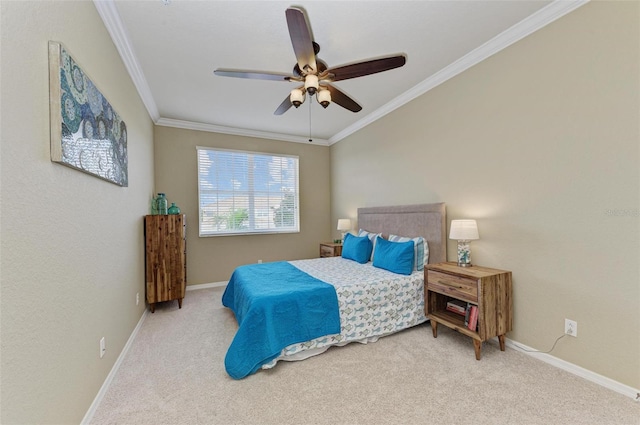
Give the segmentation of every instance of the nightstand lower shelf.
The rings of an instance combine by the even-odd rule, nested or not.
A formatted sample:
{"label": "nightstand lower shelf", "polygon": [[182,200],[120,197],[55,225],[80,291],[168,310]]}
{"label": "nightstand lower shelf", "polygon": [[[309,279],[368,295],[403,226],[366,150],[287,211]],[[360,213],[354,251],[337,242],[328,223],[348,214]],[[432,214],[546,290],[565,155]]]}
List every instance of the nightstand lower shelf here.
{"label": "nightstand lower shelf", "polygon": [[[481,352],[483,340],[478,333],[467,328],[464,324],[464,319],[460,318],[460,316],[447,311],[439,311],[428,315],[432,329],[433,337],[437,339],[437,325],[440,323],[448,327],[473,339],[476,360],[481,360]],[[505,334],[497,335],[499,342],[500,350],[505,352]]]}
{"label": "nightstand lower shelf", "polygon": [[461,316],[454,313],[445,310],[434,312],[428,315],[433,332],[433,336],[437,338],[437,323],[440,323],[465,335],[474,339],[482,341],[478,333],[467,328],[464,324],[464,318]]}

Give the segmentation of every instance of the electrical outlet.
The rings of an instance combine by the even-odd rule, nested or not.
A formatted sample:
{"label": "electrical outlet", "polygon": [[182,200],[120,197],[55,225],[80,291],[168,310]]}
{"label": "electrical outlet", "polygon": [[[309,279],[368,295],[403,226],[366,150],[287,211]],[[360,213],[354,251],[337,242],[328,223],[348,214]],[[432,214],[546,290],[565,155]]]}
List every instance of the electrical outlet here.
{"label": "electrical outlet", "polygon": [[258,264],[262,264],[262,260],[260,258],[258,261]]}
{"label": "electrical outlet", "polygon": [[577,337],[577,322],[569,319],[565,319],[565,334],[575,337]]}
{"label": "electrical outlet", "polygon": [[140,305],[139,304],[139,293],[140,292],[136,293],[136,306]]}
{"label": "electrical outlet", "polygon": [[104,358],[103,357],[106,351],[106,348],[105,337],[102,337],[100,340],[100,358]]}

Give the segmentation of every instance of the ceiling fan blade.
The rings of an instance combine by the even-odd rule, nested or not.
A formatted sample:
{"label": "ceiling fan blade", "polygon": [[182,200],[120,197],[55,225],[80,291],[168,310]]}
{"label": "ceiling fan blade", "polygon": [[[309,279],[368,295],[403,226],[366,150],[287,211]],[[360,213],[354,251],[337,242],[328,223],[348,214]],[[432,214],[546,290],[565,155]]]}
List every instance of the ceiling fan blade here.
{"label": "ceiling fan blade", "polygon": [[302,9],[290,7],[286,11],[286,18],[293,47],[299,68],[305,73],[312,73],[317,71],[315,53],[310,29],[307,23],[305,15]]}
{"label": "ceiling fan blade", "polygon": [[363,109],[360,105],[347,95],[336,87],[327,83],[326,85],[322,85],[322,87],[326,87],[330,92],[331,96],[331,102],[338,104],[340,106],[353,112],[358,112]]}
{"label": "ceiling fan blade", "polygon": [[389,57],[364,61],[348,65],[340,66],[326,70],[328,76],[327,81],[339,81],[359,77],[382,72],[403,66],[406,62],[406,58],[403,54]]}
{"label": "ceiling fan blade", "polygon": [[281,115],[291,108],[292,104],[288,95],[284,100],[278,107],[274,113],[274,115]]}
{"label": "ceiling fan blade", "polygon": [[243,70],[221,69],[217,69],[213,71],[215,75],[220,76],[240,78],[251,79],[267,80],[282,81],[300,81],[300,79],[288,74],[274,73],[251,71]]}

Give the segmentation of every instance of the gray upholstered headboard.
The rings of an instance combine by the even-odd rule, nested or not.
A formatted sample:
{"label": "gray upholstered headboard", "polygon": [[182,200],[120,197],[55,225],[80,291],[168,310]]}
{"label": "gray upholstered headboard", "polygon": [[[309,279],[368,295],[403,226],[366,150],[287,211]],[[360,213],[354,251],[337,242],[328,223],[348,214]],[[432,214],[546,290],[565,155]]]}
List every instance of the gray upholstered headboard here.
{"label": "gray upholstered headboard", "polygon": [[430,264],[446,261],[447,256],[446,239],[446,212],[445,203],[426,204],[382,207],[366,207],[358,209],[358,227],[369,232],[382,233],[385,237],[391,234],[408,237],[423,236],[428,243]]}

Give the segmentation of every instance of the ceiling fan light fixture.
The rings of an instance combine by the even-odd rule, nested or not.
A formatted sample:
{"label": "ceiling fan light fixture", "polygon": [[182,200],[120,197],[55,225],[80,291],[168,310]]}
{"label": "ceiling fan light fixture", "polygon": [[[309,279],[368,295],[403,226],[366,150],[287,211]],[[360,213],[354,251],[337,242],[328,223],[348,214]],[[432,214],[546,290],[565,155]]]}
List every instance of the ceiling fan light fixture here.
{"label": "ceiling fan light fixture", "polygon": [[[284,98],[273,115],[283,115],[292,105],[298,108],[305,100],[307,95],[312,96],[317,95],[317,102],[326,109],[332,102],[345,109],[355,113],[362,110],[362,106],[337,87],[330,84],[334,82],[375,74],[404,66],[406,62],[406,55],[401,54],[371,59],[329,68],[326,63],[317,57],[321,47],[312,39],[311,32],[305,11],[299,7],[288,7],[285,13],[290,37],[297,62],[293,68],[293,75],[271,72],[266,72],[246,70],[222,69],[214,69],[214,75],[229,77],[287,82],[304,83]],[[173,0],[161,0],[168,3]],[[323,85],[319,85],[320,80]]]}
{"label": "ceiling fan light fixture", "polygon": [[331,94],[329,90],[327,89],[320,89],[318,92],[317,96],[317,100],[320,105],[324,108],[327,108],[331,102]]}
{"label": "ceiling fan light fixture", "polygon": [[304,84],[305,89],[310,95],[314,95],[317,92],[319,85],[318,75],[310,74],[305,77],[305,86]]}
{"label": "ceiling fan light fixture", "polygon": [[305,91],[297,88],[291,91],[290,96],[290,101],[294,107],[298,108],[304,101],[305,99]]}

